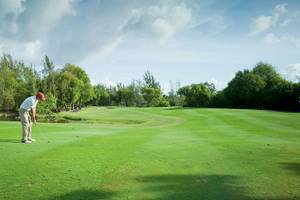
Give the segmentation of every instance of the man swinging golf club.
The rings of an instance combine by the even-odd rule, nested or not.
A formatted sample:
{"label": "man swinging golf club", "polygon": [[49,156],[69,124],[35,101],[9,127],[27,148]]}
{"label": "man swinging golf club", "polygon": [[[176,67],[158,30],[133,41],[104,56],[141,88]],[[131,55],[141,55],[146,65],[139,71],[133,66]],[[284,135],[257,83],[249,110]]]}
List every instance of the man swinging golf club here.
{"label": "man swinging golf club", "polygon": [[32,123],[36,123],[36,109],[37,103],[40,101],[44,101],[45,99],[45,95],[41,92],[39,92],[35,95],[37,96],[31,96],[25,99],[21,105],[20,108],[19,112],[22,126],[22,130],[23,134],[22,139],[22,143],[29,144],[34,141],[35,141],[31,136],[32,127]]}

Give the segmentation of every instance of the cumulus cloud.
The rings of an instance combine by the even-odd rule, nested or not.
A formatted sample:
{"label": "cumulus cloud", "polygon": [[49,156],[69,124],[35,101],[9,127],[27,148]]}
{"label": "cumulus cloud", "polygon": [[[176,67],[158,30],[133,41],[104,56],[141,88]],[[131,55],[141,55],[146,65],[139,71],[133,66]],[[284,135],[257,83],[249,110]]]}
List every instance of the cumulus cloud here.
{"label": "cumulus cloud", "polygon": [[25,11],[25,4],[24,6],[25,0],[1,0],[0,3],[0,35],[2,34],[6,34],[6,35],[10,34],[14,34],[18,31],[18,27],[16,21],[18,17],[21,13]]}
{"label": "cumulus cloud", "polygon": [[1,44],[0,53],[11,53],[15,58],[21,59],[30,63],[35,62],[40,63],[47,50],[46,44],[51,30],[60,22],[62,18],[68,15],[74,15],[77,13],[73,8],[73,4],[78,0],[59,0],[61,1],[45,0],[41,1],[37,0],[28,1],[24,0],[0,0],[0,40]]}
{"label": "cumulus cloud", "polygon": [[275,26],[277,25],[280,18],[285,14],[287,10],[286,8],[287,4],[279,4],[277,5],[276,5],[272,12],[272,15],[263,15],[256,18],[252,19],[252,21],[250,29],[250,35],[255,35],[264,32],[268,30],[273,26]]}
{"label": "cumulus cloud", "polygon": [[291,81],[298,81],[300,80],[296,77],[299,77],[300,79],[300,63],[294,63],[296,64],[291,64],[286,67],[282,70],[282,74],[283,74],[285,78]]}
{"label": "cumulus cloud", "polygon": [[253,35],[263,32],[269,29],[274,23],[272,16],[260,16],[260,17],[253,19],[251,27],[251,33],[249,34]]}
{"label": "cumulus cloud", "polygon": [[6,39],[0,38],[0,53],[8,53],[19,59],[23,60],[26,62],[31,63],[35,63],[40,61],[44,55],[44,52],[43,47],[41,41],[37,40],[22,42],[21,43],[10,39]]}
{"label": "cumulus cloud", "polygon": [[[287,4],[279,4],[274,7],[274,8],[271,15],[263,15],[253,19],[252,20],[250,35],[257,35],[262,33],[266,33],[265,34],[262,39],[263,42],[270,45],[278,44],[283,43],[292,45],[296,46],[300,46],[300,39],[297,35],[282,33],[284,32],[283,28],[289,25],[293,22],[296,22],[296,20],[300,14],[300,12],[299,11],[293,12],[288,12],[287,9]],[[274,29],[271,33],[270,31],[272,27],[277,29]],[[277,32],[279,30],[281,33]]]}
{"label": "cumulus cloud", "polygon": [[58,23],[66,16],[70,15],[72,16],[76,15],[76,11],[73,7],[73,4],[75,4],[75,0],[63,0],[57,1],[49,0],[45,0],[41,1],[37,0],[27,5],[26,11],[21,14],[18,21],[19,22],[19,26],[22,31],[19,36],[20,37],[25,40],[31,40],[38,37],[42,37]]}
{"label": "cumulus cloud", "polygon": [[149,7],[131,10],[131,15],[126,25],[124,28],[132,32],[141,34],[145,36],[150,36],[156,39],[162,43],[166,42],[173,37],[175,33],[181,30],[188,25],[192,18],[192,11],[183,3],[173,5],[171,4],[149,6]]}
{"label": "cumulus cloud", "polygon": [[[23,49],[30,52],[24,52],[24,56],[32,57],[30,51],[24,47],[31,44],[31,48],[36,50],[41,49],[51,57],[55,58],[59,64],[69,61],[77,62],[84,60],[93,60],[100,59],[111,54],[123,41],[127,41],[128,37],[135,38],[135,42],[152,39],[154,44],[164,44],[174,37],[175,34],[187,27],[192,18],[192,10],[187,7],[185,3],[179,3],[173,0],[160,2],[154,1],[122,1],[112,2],[96,1],[64,0],[57,1],[49,0],[34,0],[30,1],[22,0],[0,0],[0,35],[2,42],[2,52],[10,52],[19,44],[19,49]],[[39,40],[39,45],[35,42]],[[10,48],[8,44],[13,45]]]}
{"label": "cumulus cloud", "polygon": [[25,0],[1,0],[0,3],[0,15],[1,17],[5,16],[9,14],[12,14],[17,15],[21,13],[25,10],[25,5],[24,7]]}
{"label": "cumulus cloud", "polygon": [[281,15],[285,13],[287,10],[286,8],[287,4],[279,4],[275,6],[274,11],[274,15],[276,19],[277,16],[277,18]]}
{"label": "cumulus cloud", "polygon": [[[90,36],[90,33],[85,33],[85,38],[80,42],[87,46],[81,49],[78,49],[79,54],[84,51],[89,54],[83,59],[88,63],[92,63],[98,59],[101,59],[108,56],[124,41],[126,42],[128,38],[134,38],[133,41],[136,42],[150,40],[152,44],[156,44],[160,45],[164,44],[174,37],[175,34],[187,27],[192,18],[192,11],[183,3],[168,2],[157,5],[132,5],[132,7],[123,7],[119,14],[122,17],[110,16],[105,17],[110,19],[111,25],[107,27],[104,31],[93,27],[92,29],[95,34],[96,32],[96,39],[94,34]],[[107,25],[99,19],[97,22],[106,28]],[[93,41],[89,41],[92,37]],[[79,31],[80,34],[83,31]]]}

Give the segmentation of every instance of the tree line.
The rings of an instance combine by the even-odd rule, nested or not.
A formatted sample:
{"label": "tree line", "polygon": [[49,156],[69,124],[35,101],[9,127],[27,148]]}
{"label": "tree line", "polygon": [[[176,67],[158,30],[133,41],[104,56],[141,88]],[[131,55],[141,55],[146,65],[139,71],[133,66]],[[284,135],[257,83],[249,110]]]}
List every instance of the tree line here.
{"label": "tree line", "polygon": [[217,91],[214,84],[208,82],[183,86],[175,90],[171,88],[169,94],[164,94],[160,85],[151,72],[147,71],[143,75],[142,80],[136,80],[127,85],[120,83],[115,86],[107,86],[99,84],[93,86],[86,72],[78,66],[68,63],[63,66],[63,68],[57,69],[51,60],[45,55],[43,70],[38,71],[32,66],[27,66],[23,62],[14,60],[11,55],[3,55],[0,59],[0,110],[16,112],[24,99],[29,96],[34,95],[38,90],[46,93],[47,99],[44,103],[39,105],[39,112],[48,114],[54,112],[73,110],[80,109],[85,106],[91,105],[98,106],[126,106],[149,107],[183,106],[192,107],[212,107],[266,109],[288,111],[299,111],[300,86],[300,82],[294,83],[286,80],[278,74],[272,65],[265,63],[259,63],[251,70],[238,71],[224,90]]}

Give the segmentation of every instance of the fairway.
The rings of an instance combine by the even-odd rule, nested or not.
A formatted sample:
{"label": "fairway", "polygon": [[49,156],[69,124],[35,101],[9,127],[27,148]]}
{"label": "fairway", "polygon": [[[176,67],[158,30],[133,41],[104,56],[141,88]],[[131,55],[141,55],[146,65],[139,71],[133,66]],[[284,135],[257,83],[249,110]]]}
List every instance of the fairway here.
{"label": "fairway", "polygon": [[0,122],[0,200],[70,199],[94,200],[98,199],[185,200],[197,199],[202,200],[285,200],[300,199],[300,113],[293,113],[255,110],[220,109],[151,108],[90,107],[78,112],[59,113],[59,117],[70,121],[66,123],[40,123],[33,127],[33,136],[37,141],[31,145],[20,144],[21,130],[20,122]]}

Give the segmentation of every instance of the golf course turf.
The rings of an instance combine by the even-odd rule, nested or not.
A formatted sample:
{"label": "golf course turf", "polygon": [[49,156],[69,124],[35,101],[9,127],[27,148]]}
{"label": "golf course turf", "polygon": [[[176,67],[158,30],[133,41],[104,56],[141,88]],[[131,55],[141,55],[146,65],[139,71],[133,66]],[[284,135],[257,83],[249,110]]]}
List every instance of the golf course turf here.
{"label": "golf course turf", "polygon": [[66,119],[69,123],[39,123],[33,127],[33,136],[37,141],[32,144],[20,144],[21,130],[20,122],[12,122],[4,121],[0,122],[0,200],[43,199],[71,199],[94,200],[99,199],[186,200],[196,199],[203,200],[285,200],[300,199],[300,114],[281,112],[253,110],[223,109],[150,108],[90,107],[78,112],[59,113],[58,117]]}

